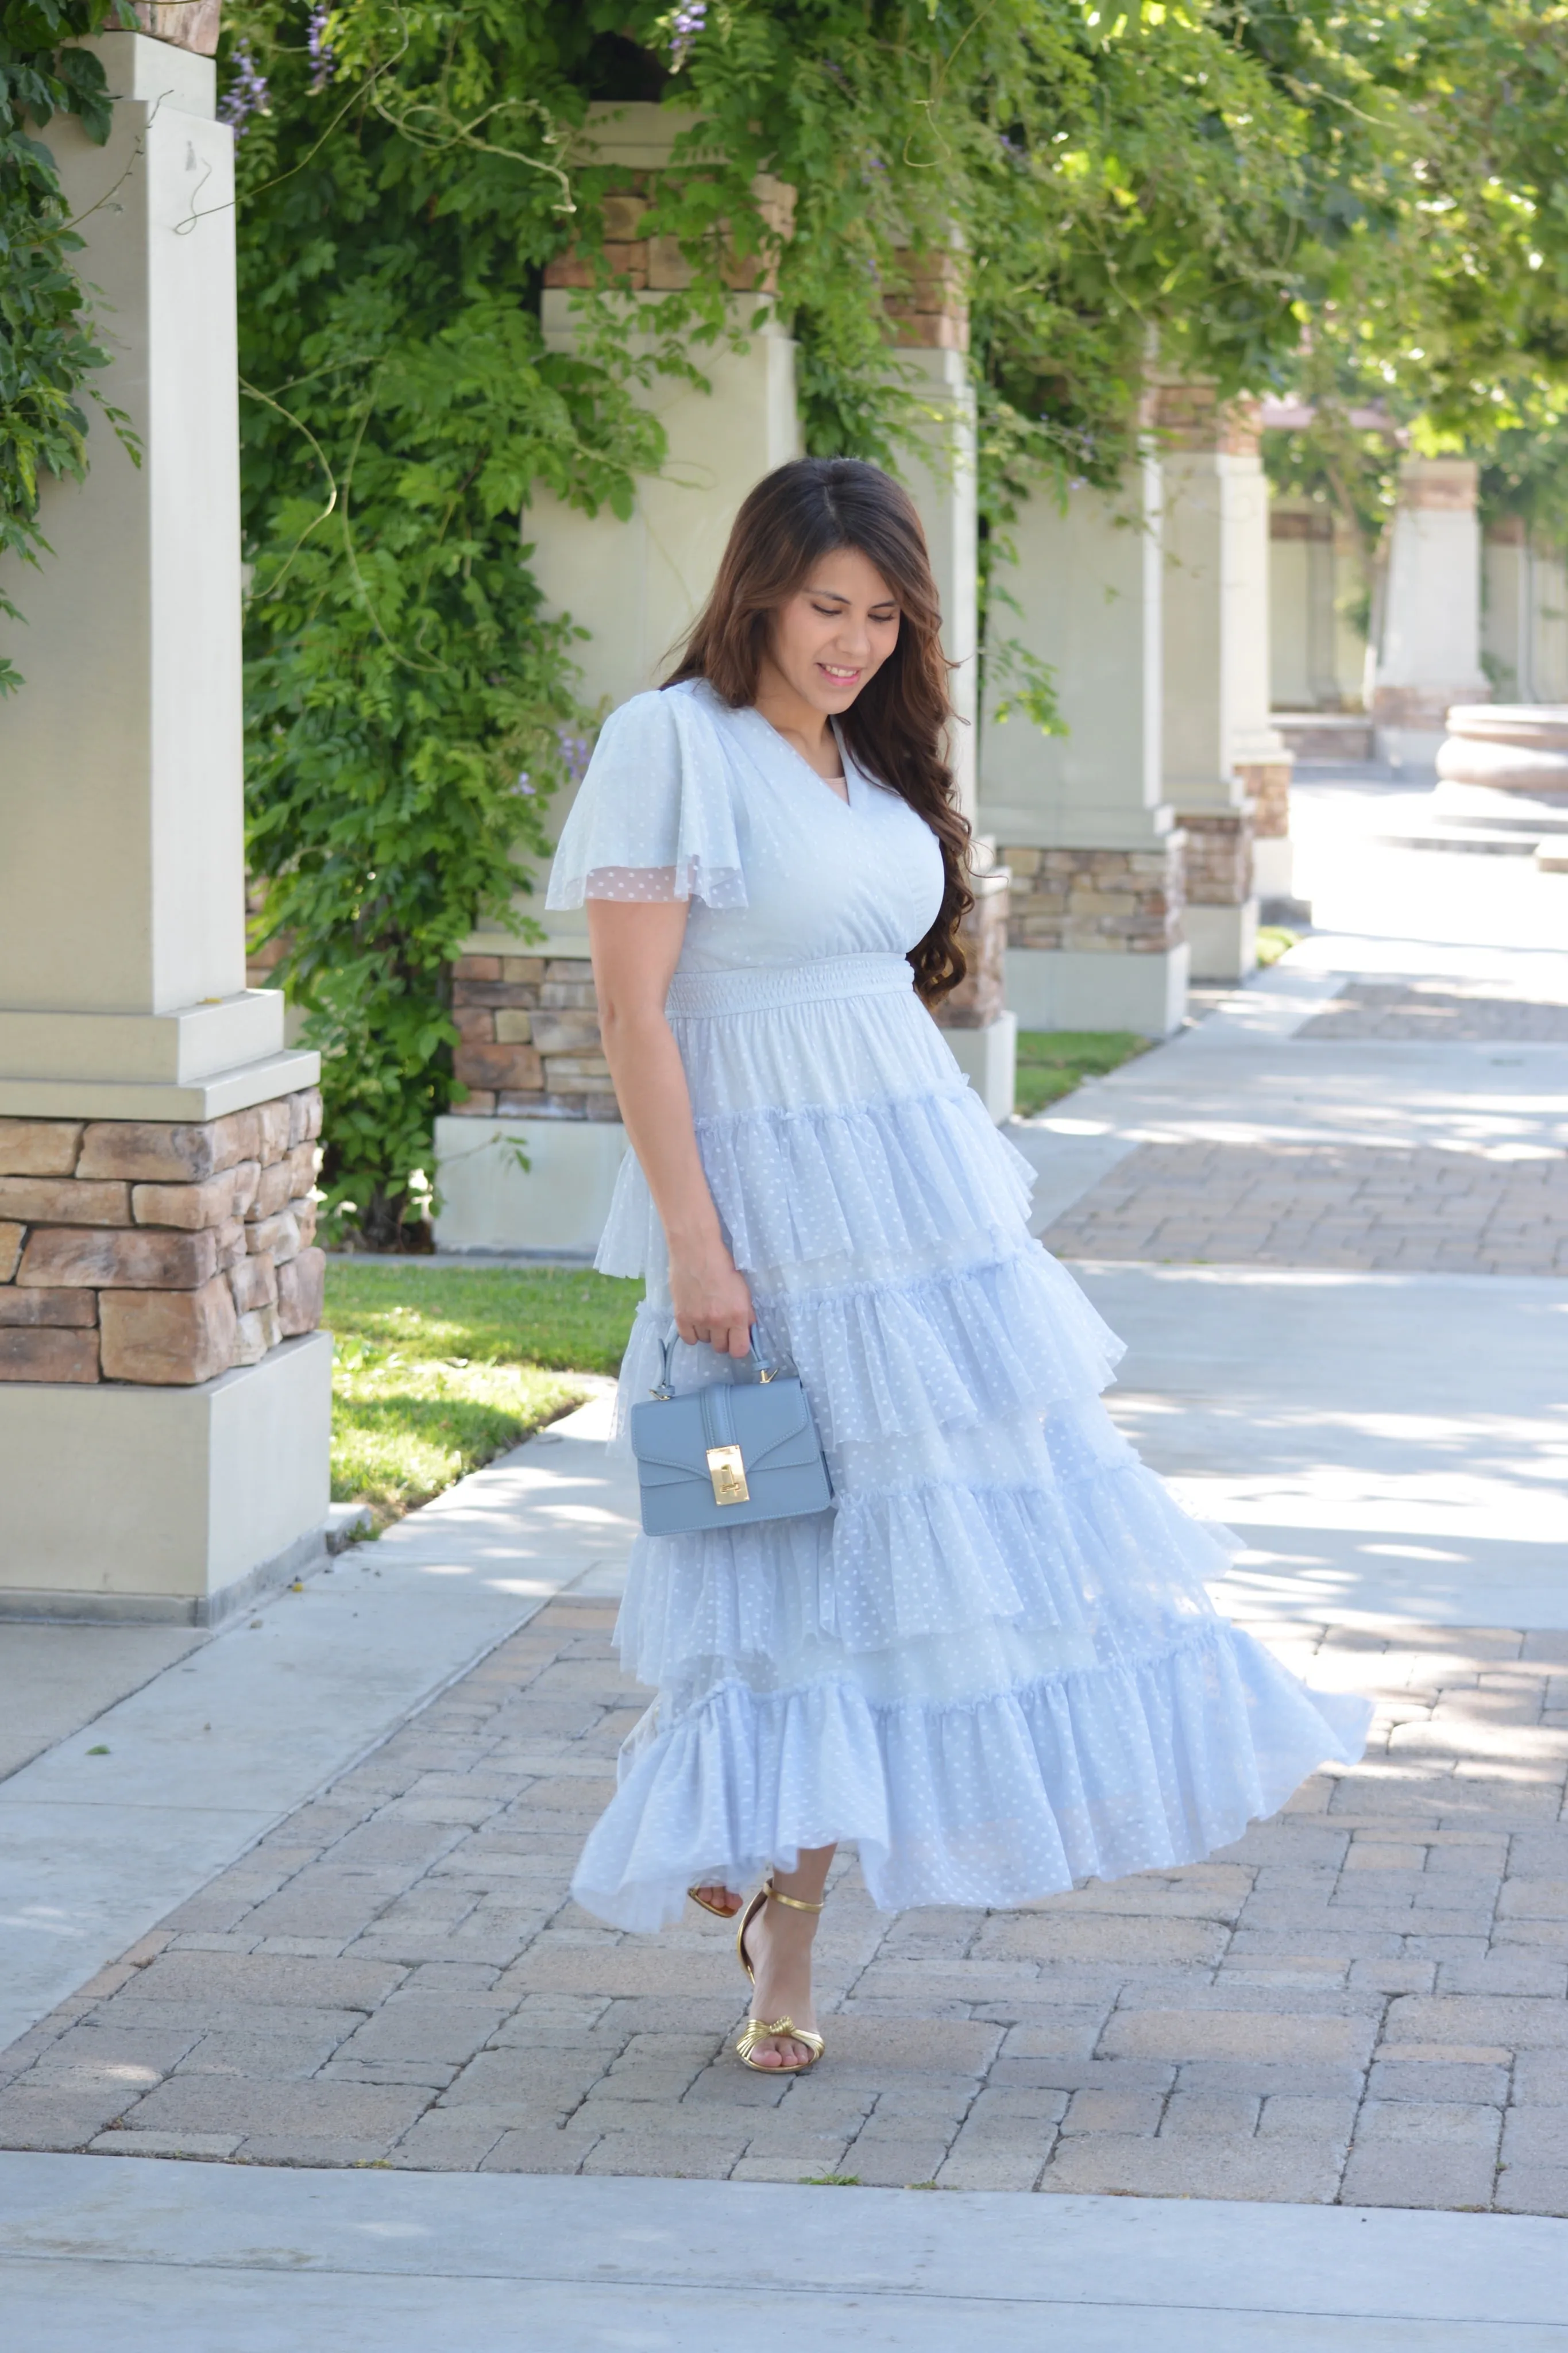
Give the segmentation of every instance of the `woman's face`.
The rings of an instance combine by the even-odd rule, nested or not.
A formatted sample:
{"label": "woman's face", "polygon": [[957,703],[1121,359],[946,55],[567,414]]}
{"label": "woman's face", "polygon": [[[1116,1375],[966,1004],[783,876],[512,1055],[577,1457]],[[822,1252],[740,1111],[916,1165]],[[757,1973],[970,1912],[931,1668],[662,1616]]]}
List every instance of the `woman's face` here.
{"label": "woman's face", "polygon": [[791,688],[816,711],[833,716],[847,710],[897,645],[900,617],[896,596],[868,557],[858,549],[837,549],[816,563],[805,582],[774,614],[769,649],[773,664]]}

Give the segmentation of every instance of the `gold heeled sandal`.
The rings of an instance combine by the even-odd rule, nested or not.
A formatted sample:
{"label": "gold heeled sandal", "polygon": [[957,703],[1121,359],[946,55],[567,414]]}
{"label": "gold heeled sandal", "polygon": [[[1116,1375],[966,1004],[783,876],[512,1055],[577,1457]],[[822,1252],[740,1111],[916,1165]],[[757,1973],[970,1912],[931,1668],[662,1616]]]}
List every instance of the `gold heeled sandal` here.
{"label": "gold heeled sandal", "polygon": [[[795,2025],[788,2016],[771,2023],[748,2015],[735,2046],[735,2054],[750,2070],[770,2075],[805,2073],[824,2056],[826,2045],[823,2036]],[[825,1908],[824,1902],[812,1903],[787,1895],[773,1886],[771,1877],[744,1907],[737,1929],[737,1955],[751,1984],[755,1985],[755,1974],[744,1944],[748,1930],[770,1898],[789,1908],[819,1915]],[[761,2042],[786,2037],[805,2045],[811,2055],[806,2060],[789,2065],[763,2067],[752,2055]]]}
{"label": "gold heeled sandal", "polygon": [[[736,1918],[736,1912],[726,1910],[708,1901],[696,1885],[687,1889],[688,1897],[701,1909],[728,1925]],[[744,1908],[742,1901],[741,1908]]]}

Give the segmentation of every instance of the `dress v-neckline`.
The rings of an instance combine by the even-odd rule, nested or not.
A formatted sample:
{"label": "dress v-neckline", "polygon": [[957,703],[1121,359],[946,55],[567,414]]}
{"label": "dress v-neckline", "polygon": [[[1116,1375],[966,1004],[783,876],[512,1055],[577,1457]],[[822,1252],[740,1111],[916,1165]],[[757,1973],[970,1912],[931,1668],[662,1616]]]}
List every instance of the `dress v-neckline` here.
{"label": "dress v-neckline", "polygon": [[839,751],[845,790],[841,796],[835,787],[835,783],[816,770],[793,743],[753,704],[746,707],[774,743],[844,809],[854,812],[853,789],[855,778],[852,763],[836,723],[830,720],[829,724]]}

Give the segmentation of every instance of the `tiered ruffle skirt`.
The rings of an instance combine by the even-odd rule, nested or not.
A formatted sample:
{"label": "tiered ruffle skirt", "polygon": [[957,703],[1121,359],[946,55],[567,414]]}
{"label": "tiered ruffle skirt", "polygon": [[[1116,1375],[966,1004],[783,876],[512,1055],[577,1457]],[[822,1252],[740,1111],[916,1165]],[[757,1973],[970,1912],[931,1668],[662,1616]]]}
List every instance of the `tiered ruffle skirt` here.
{"label": "tiered ruffle skirt", "polygon": [[[1027,1234],[1028,1165],[996,1132],[913,992],[904,958],[867,954],[785,969],[677,976],[668,1007],[691,1088],[702,1162],[736,1260],[752,1287],[761,1353],[800,1372],[829,1459],[835,1504],[812,1516],[636,1543],[616,1636],[625,1665],[658,1696],[626,1746],[618,1791],[586,1843],[573,1886],[583,1905],[617,1926],[651,1930],[678,1915],[689,1883],[722,1881],[736,1889],[807,1848],[852,1840],[878,1905],[1015,1905],[1076,1883],[1199,1859],[1275,1810],[1320,1763],[1359,1756],[1370,1714],[1363,1701],[1312,1692],[1215,1613],[1204,1588],[1228,1557],[1223,1534],[1189,1519],[1118,1433],[1099,1399],[1121,1348],[1068,1274]],[[664,1241],[640,1171],[628,1156],[598,1256],[604,1271],[648,1279],[621,1376],[622,1409],[651,1388],[668,1311]],[[678,1387],[726,1376],[733,1366],[704,1348],[679,1350]]]}

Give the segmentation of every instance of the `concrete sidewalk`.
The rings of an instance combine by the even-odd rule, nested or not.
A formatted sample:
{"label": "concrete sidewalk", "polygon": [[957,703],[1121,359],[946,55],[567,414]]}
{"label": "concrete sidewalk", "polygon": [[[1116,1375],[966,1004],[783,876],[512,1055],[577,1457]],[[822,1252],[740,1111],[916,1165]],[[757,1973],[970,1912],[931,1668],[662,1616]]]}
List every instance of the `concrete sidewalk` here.
{"label": "concrete sidewalk", "polygon": [[901,2353],[949,2353],[982,2344],[1020,2353],[1058,2344],[1075,2353],[1563,2353],[1562,2281],[1568,2225],[1517,2219],[1068,2197],[1053,2200],[648,2181],[573,2181],[153,2167],[127,2159],[0,2158],[0,2292],[17,2353],[514,2353],[521,2345],[569,2353],[696,2353],[754,2340],[787,2353],[898,2347]]}

